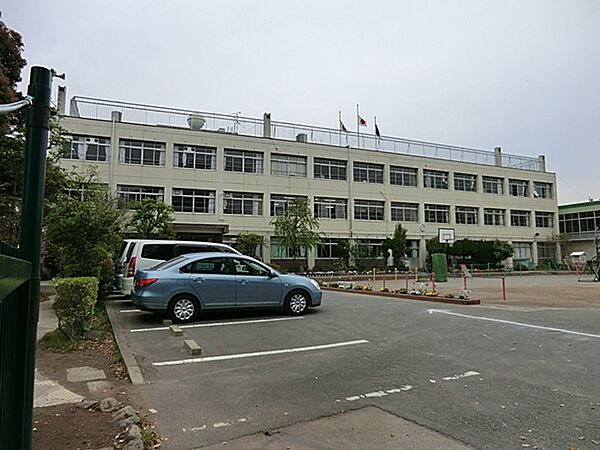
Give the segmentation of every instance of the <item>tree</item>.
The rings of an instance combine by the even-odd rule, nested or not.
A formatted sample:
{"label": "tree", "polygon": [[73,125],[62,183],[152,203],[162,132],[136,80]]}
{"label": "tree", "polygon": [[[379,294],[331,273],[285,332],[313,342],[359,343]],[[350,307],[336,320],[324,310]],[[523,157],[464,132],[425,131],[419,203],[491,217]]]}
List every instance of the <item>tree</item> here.
{"label": "tree", "polygon": [[[19,235],[19,227],[23,189],[23,177],[25,153],[25,116],[23,110],[8,115],[0,116],[0,239],[17,246]],[[0,21],[0,103],[9,103],[19,99],[23,96],[16,91],[17,84],[21,79],[21,72],[26,63],[22,57],[23,45],[21,37],[17,32],[6,27],[4,23]],[[56,201],[57,196],[63,191],[67,182],[67,174],[60,166],[55,152],[51,149],[48,154],[46,169],[45,202],[46,208]],[[64,139],[64,130],[60,127],[56,111],[52,109],[50,120],[50,148],[60,147]]]}
{"label": "tree", "polygon": [[260,256],[257,253],[257,248],[264,246],[264,237],[260,235],[252,233],[240,233],[236,239],[235,248],[245,255],[254,256]]}
{"label": "tree", "polygon": [[407,250],[406,243],[407,230],[403,228],[401,224],[398,224],[396,227],[392,238],[390,240],[389,238],[384,241],[383,246],[384,256],[388,249],[391,249],[394,261],[394,266],[398,268],[404,268],[404,258]]}
{"label": "tree", "polygon": [[[99,281],[98,299],[104,300],[112,290],[115,276],[112,260],[116,248],[121,239],[121,224],[124,212],[118,207],[114,198],[100,185],[96,183],[83,184],[82,195],[76,197],[64,194],[59,197],[47,216],[46,225],[46,241],[48,248],[48,258],[54,262],[59,277],[97,277]],[[78,187],[83,183],[73,181]]]}
{"label": "tree", "polygon": [[174,236],[172,225],[173,219],[172,214],[174,210],[171,206],[150,198],[146,198],[138,202],[133,203],[131,206],[134,212],[132,217],[127,224],[128,227],[132,228],[134,233],[141,238],[172,239]]}
{"label": "tree", "polygon": [[319,228],[319,221],[313,214],[307,200],[303,199],[295,199],[289,204],[287,209],[283,215],[278,216],[271,222],[274,227],[274,234],[278,239],[278,243],[288,251],[294,260],[300,255],[300,248],[308,249],[314,247],[318,242],[321,234],[315,230]]}

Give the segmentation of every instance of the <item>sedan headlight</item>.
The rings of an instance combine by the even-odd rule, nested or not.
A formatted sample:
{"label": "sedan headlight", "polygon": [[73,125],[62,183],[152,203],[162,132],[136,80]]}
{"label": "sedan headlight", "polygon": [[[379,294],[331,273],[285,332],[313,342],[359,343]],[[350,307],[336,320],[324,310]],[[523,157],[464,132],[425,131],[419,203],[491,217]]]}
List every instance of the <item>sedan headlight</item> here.
{"label": "sedan headlight", "polygon": [[320,286],[318,282],[313,279],[310,279],[310,281],[316,288],[316,289],[320,290]]}

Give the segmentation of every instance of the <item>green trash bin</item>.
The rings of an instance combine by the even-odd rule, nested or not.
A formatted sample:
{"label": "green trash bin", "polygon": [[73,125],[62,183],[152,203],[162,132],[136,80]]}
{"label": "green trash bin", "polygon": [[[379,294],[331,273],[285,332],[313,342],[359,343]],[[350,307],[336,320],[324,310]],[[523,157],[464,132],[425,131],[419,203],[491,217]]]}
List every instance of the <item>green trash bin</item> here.
{"label": "green trash bin", "polygon": [[442,253],[433,253],[432,256],[432,269],[435,274],[435,278],[436,282],[447,282],[448,276],[447,255]]}

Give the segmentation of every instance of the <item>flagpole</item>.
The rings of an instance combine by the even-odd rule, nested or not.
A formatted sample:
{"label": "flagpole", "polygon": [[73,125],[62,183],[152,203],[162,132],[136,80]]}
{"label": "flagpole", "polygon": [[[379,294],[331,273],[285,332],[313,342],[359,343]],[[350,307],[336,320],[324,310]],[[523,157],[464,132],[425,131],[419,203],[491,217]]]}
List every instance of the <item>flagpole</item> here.
{"label": "flagpole", "polygon": [[357,122],[357,148],[360,148],[360,117],[359,110],[359,106],[358,102],[356,106],[357,108],[356,120]]}
{"label": "flagpole", "polygon": [[[376,116],[374,116],[374,129],[377,130],[377,127]],[[374,140],[376,141],[376,147],[379,148],[379,139]]]}

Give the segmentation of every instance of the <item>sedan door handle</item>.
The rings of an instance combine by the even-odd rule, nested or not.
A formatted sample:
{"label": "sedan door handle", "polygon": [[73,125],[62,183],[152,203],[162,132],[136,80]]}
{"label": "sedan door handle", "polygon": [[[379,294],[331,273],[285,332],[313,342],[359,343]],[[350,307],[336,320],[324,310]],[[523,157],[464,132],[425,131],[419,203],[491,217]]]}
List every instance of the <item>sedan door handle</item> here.
{"label": "sedan door handle", "polygon": [[197,283],[201,283],[205,281],[205,279],[201,277],[195,277],[197,278],[193,278],[193,281]]}
{"label": "sedan door handle", "polygon": [[248,281],[246,280],[240,280],[240,284],[244,285],[248,284]]}

